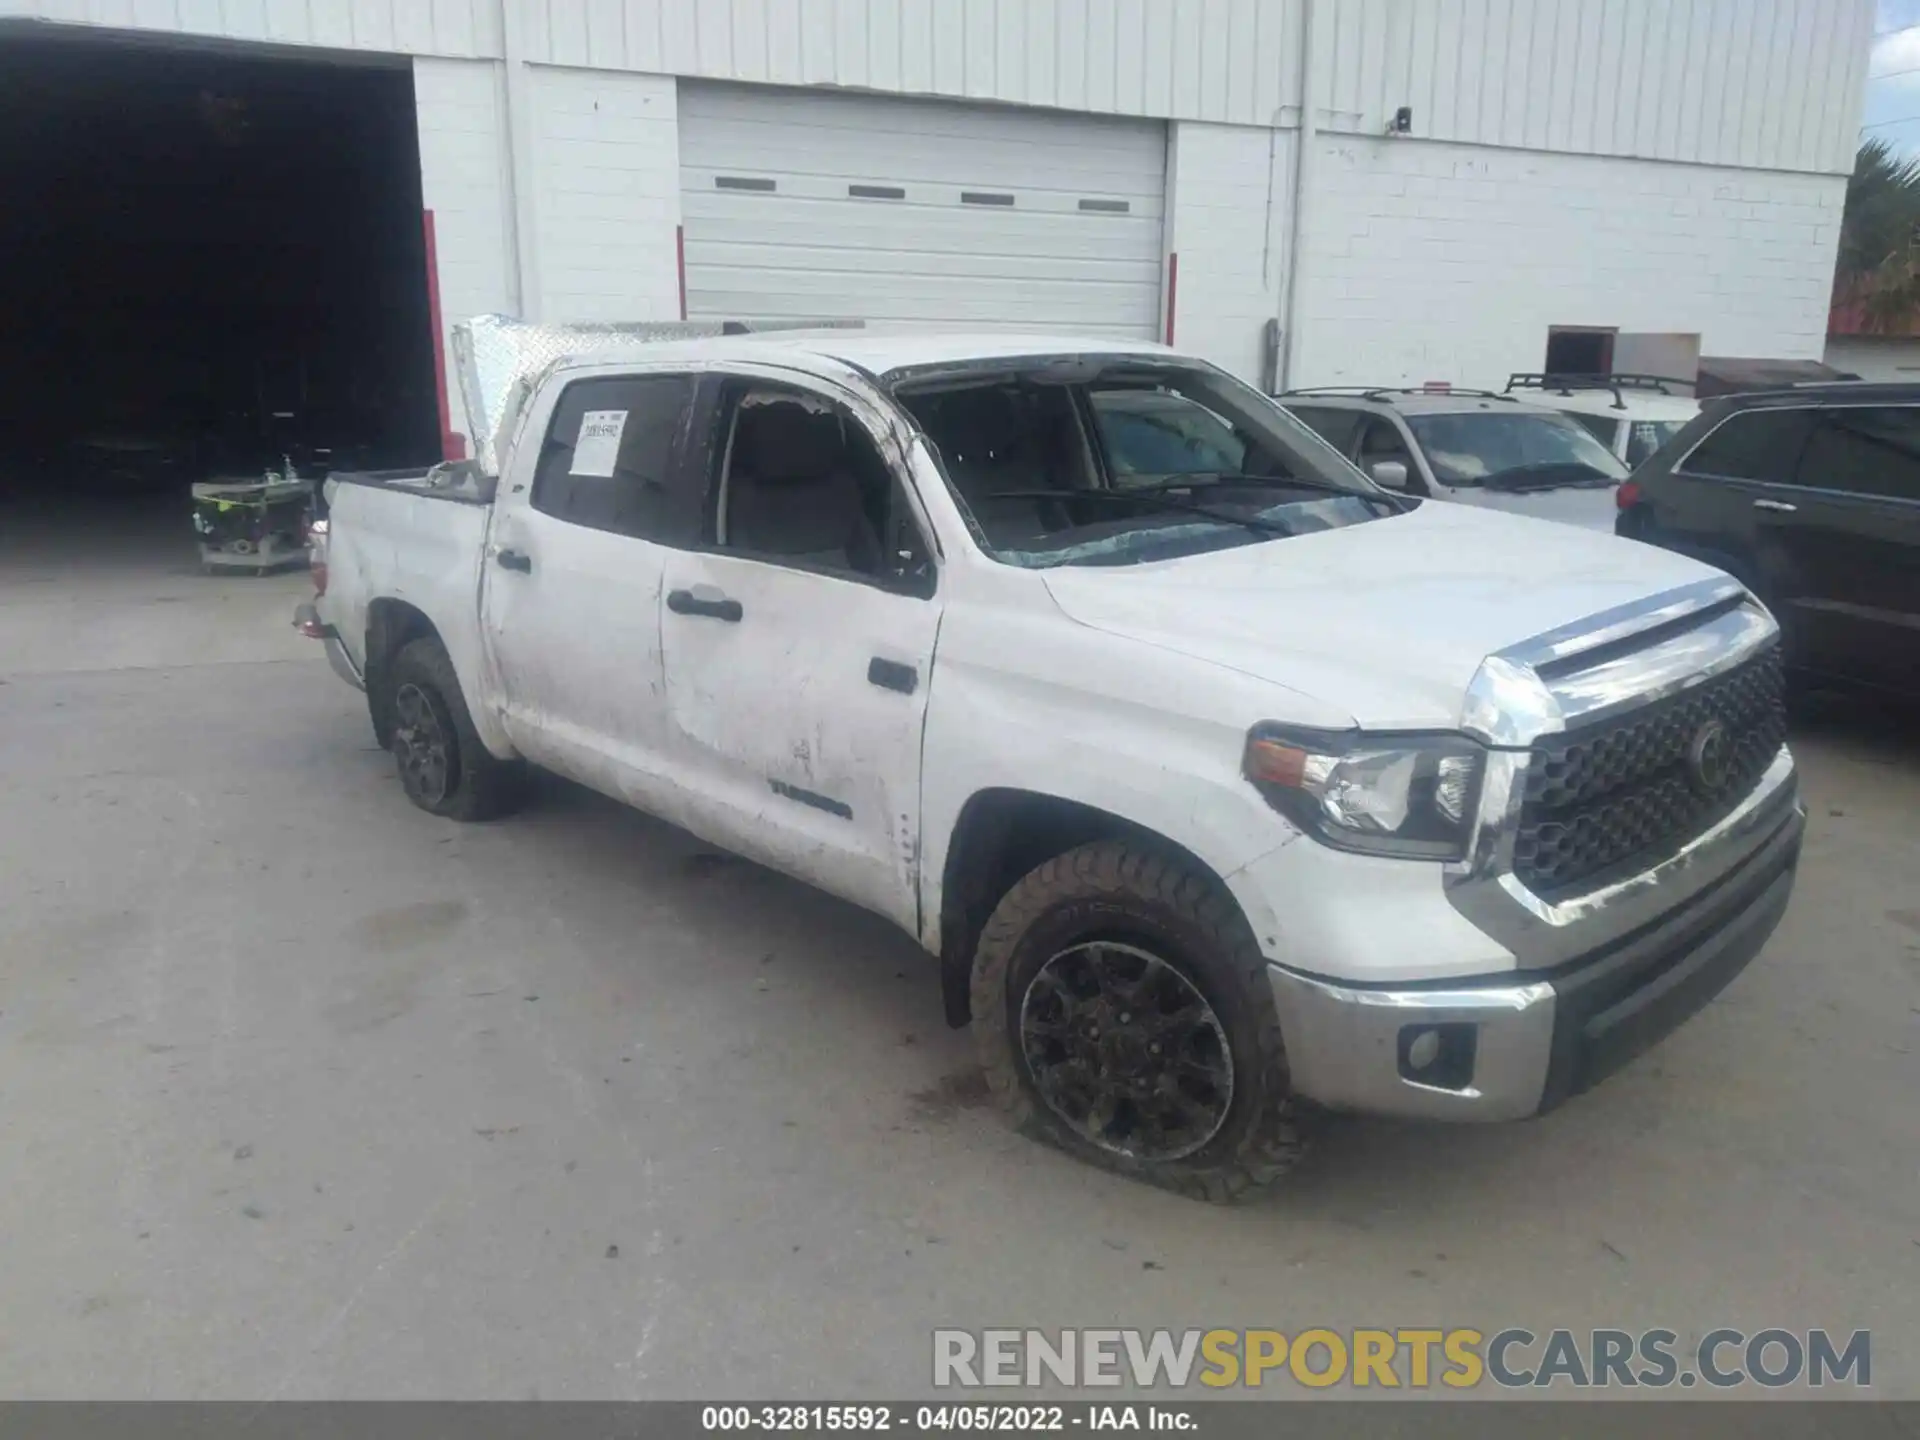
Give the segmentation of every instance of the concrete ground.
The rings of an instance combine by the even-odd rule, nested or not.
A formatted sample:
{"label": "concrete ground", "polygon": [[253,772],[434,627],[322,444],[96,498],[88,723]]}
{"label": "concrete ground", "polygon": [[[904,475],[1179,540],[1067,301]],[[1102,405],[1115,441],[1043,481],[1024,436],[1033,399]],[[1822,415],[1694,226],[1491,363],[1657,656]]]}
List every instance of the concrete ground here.
{"label": "concrete ground", "polygon": [[1769,950],[1700,1018],[1605,1087],[1539,1122],[1487,1130],[1343,1122],[1282,1191],[1243,1210],[1214,1210],[1106,1176],[1012,1136],[985,1105],[965,1035],[944,1028],[931,964],[888,925],[562,783],[508,823],[456,828],[411,809],[371,741],[361,702],[285,624],[302,580],[202,579],[182,544],[116,526],[90,534],[16,511],[0,518],[0,1389],[5,1397],[874,1397],[926,1392],[934,1326],[1570,1326],[1872,1329],[1875,1392],[1920,1397],[1920,738],[1865,710],[1829,708],[1798,735],[1812,818],[1798,898]]}

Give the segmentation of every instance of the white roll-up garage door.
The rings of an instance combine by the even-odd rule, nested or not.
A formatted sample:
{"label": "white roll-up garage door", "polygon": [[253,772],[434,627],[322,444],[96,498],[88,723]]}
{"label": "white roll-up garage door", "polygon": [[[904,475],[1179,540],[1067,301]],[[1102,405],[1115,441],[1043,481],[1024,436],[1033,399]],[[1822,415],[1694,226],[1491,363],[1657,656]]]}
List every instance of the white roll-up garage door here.
{"label": "white roll-up garage door", "polygon": [[910,323],[1056,329],[1147,338],[1158,330],[1163,242],[1165,134],[1159,123],[846,94],[682,83],[678,98],[688,314],[695,318],[850,318],[881,324]]}

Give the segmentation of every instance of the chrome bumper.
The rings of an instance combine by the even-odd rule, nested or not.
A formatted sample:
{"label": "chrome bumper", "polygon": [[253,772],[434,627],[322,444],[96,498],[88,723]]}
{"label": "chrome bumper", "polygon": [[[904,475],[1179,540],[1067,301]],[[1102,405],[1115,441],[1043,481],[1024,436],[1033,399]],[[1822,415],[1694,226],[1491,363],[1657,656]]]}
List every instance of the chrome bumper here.
{"label": "chrome bumper", "polygon": [[[1522,1118],[1539,1111],[1549,1065],[1553,1031],[1554,989],[1547,983],[1450,987],[1430,990],[1352,988],[1272,965],[1268,966],[1293,1086],[1297,1092],[1331,1109],[1442,1119],[1499,1121]],[[1458,1051],[1467,1035],[1474,1036],[1470,1067],[1449,1054],[1415,1070],[1413,1045],[1424,1034],[1434,1034],[1433,1046]],[[1445,1058],[1456,1068],[1438,1078],[1462,1081],[1455,1089],[1413,1078]]]}
{"label": "chrome bumper", "polygon": [[310,602],[298,604],[292,624],[302,635],[323,641],[329,665],[339,677],[356,688],[365,691],[365,681],[334,627],[321,619],[315,605]]}
{"label": "chrome bumper", "polygon": [[[1474,982],[1376,988],[1342,984],[1274,965],[1269,972],[1295,1090],[1331,1108],[1438,1119],[1500,1121],[1534,1115],[1589,1087],[1670,1033],[1726,986],[1760,950],[1784,913],[1793,883],[1805,819],[1785,749],[1775,767],[1742,807],[1663,865],[1628,883],[1628,893],[1559,927],[1548,917],[1532,916],[1532,949],[1518,949],[1524,961],[1542,955],[1539,967]],[[1564,963],[1554,950],[1576,935],[1598,946]]]}

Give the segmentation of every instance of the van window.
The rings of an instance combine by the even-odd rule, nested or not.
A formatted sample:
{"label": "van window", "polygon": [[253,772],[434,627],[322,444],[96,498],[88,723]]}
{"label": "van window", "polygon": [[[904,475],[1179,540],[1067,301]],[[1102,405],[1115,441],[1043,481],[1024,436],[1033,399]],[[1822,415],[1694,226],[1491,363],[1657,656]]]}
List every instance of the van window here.
{"label": "van window", "polygon": [[1773,483],[1794,483],[1799,456],[1806,445],[1815,412],[1804,408],[1756,409],[1735,414],[1720,425],[1686,457],[1679,468],[1687,474]]}
{"label": "van window", "polygon": [[1665,421],[1635,420],[1631,424],[1625,461],[1631,467],[1636,467],[1653,455],[1684,428],[1686,422],[1681,420]]}

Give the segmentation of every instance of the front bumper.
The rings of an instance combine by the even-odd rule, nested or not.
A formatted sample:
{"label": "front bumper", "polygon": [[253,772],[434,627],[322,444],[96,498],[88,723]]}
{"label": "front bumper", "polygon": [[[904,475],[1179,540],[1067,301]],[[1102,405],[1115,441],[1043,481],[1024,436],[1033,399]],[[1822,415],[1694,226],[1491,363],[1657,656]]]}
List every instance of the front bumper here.
{"label": "front bumper", "polygon": [[334,627],[320,618],[315,604],[308,602],[296,606],[293,625],[302,635],[323,641],[330,666],[339,677],[358,689],[365,690],[365,681]]}
{"label": "front bumper", "polygon": [[[1656,918],[1569,962],[1488,979],[1379,986],[1336,982],[1271,964],[1269,972],[1295,1090],[1331,1108],[1449,1120],[1512,1120],[1542,1112],[1594,1084],[1669,1034],[1724,988],[1762,948],[1784,914],[1794,881],[1805,819],[1788,771],[1788,785],[1764,806],[1730,819],[1708,840],[1739,849],[1723,870]],[[1691,850],[1688,880],[1718,857],[1711,842]]]}

